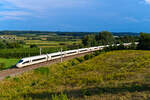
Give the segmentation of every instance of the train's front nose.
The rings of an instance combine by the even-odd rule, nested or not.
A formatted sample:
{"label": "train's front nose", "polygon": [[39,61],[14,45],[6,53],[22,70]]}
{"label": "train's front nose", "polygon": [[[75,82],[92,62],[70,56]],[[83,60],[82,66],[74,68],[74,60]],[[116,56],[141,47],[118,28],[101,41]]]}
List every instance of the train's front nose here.
{"label": "train's front nose", "polygon": [[17,68],[21,68],[22,66],[23,60],[21,59],[16,65]]}
{"label": "train's front nose", "polygon": [[17,63],[16,66],[17,68],[21,68],[21,64],[19,63]]}

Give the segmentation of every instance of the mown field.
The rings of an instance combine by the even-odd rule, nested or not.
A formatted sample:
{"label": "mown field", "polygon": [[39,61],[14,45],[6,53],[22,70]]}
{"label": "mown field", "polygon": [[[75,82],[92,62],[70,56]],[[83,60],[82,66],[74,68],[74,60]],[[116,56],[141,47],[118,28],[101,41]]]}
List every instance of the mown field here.
{"label": "mown field", "polygon": [[74,44],[74,43],[78,44],[81,43],[81,40],[69,41],[70,40],[66,41],[49,41],[35,40],[27,40],[25,41],[27,46],[30,45],[37,45],[39,47],[43,48],[56,47],[61,47]]}
{"label": "mown field", "polygon": [[[98,56],[92,58],[88,60],[84,60],[90,57],[83,57],[74,59],[63,63],[55,64],[50,66],[42,67],[24,74],[13,78],[8,77],[4,80],[0,82],[0,99],[3,100],[149,100],[150,98],[150,51],[126,50],[120,51],[113,51],[105,53],[102,53]],[[61,99],[57,96],[61,94],[62,99]]]}
{"label": "mown field", "polygon": [[[17,59],[13,58],[15,59],[9,58],[11,59],[0,58],[0,63],[1,63],[4,65],[0,66],[0,70],[9,68],[13,67],[19,60],[20,59]],[[2,68],[3,69],[1,69],[1,68]]]}

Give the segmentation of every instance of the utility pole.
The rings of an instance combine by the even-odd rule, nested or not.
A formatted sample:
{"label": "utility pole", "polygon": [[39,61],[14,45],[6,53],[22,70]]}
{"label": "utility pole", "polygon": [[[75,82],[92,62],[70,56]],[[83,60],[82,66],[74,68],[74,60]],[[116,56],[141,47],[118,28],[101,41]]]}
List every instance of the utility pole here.
{"label": "utility pole", "polygon": [[40,48],[40,56],[42,53],[42,48]]}
{"label": "utility pole", "polygon": [[30,58],[31,54],[30,49],[28,49],[29,53],[28,57],[29,56]]}
{"label": "utility pole", "polygon": [[63,58],[62,51],[63,51],[61,47],[61,64],[63,62]]}

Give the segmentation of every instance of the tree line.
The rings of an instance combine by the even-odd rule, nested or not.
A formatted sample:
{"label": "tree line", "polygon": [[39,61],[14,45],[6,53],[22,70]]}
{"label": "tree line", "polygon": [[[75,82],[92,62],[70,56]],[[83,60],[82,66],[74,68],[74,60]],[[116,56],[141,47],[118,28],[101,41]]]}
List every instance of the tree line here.
{"label": "tree line", "polygon": [[4,40],[0,41],[0,49],[7,49],[10,48],[8,49],[13,48],[21,48],[24,43],[25,45],[24,41],[9,41]]}
{"label": "tree line", "polygon": [[150,34],[141,32],[140,35],[139,44],[137,48],[143,50],[150,50]]}
{"label": "tree line", "polygon": [[[9,31],[5,30],[7,31],[0,31],[0,34],[7,35],[21,35],[30,34],[43,35],[47,35],[54,34],[62,36],[82,36],[80,37],[90,34],[97,34],[100,32],[68,32],[54,31],[31,31],[33,30],[29,31],[16,31],[18,30],[14,31]],[[112,32],[113,35],[121,36],[130,35],[138,36],[139,34],[140,33],[132,32]]]}
{"label": "tree line", "polygon": [[[82,39],[82,45],[83,43],[84,47],[88,47],[101,45],[114,44],[132,43],[132,45],[130,46],[133,46],[128,48],[133,49],[134,47],[134,49],[143,50],[150,50],[150,35],[149,33],[145,33],[141,32],[140,35],[141,36],[135,36],[137,35],[131,36],[127,35],[123,36],[116,36],[118,37],[113,36],[111,32],[105,31],[101,31],[103,32],[99,32],[99,34],[95,34],[85,35]],[[118,50],[120,48],[124,49],[127,47],[119,46]],[[135,43],[135,42],[139,42],[139,43],[136,47],[135,49]],[[114,48],[118,48],[116,47],[114,46]]]}
{"label": "tree line", "polygon": [[99,34],[94,34],[86,35],[82,38],[82,42],[84,46],[88,47],[93,46],[103,45],[112,44],[119,44],[124,43],[135,42],[139,40],[139,37],[137,36],[131,36],[127,35],[123,36],[116,36],[116,37],[111,34],[113,33],[106,31],[101,31],[103,32],[99,32]]}

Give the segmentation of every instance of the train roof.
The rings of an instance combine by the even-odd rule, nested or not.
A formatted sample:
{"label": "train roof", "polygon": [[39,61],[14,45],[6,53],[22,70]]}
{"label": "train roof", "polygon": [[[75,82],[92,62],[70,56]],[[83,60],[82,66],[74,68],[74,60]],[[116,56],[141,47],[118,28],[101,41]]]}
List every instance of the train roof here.
{"label": "train roof", "polygon": [[72,50],[64,51],[65,52],[71,52],[78,51],[78,49],[74,49],[76,50]]}
{"label": "train roof", "polygon": [[42,57],[46,56],[46,54],[42,54],[44,55],[41,55],[29,57],[21,58],[24,59],[28,59],[40,57],[44,56]]}
{"label": "train roof", "polygon": [[64,52],[59,52],[47,54],[48,55],[55,55],[60,54],[65,52],[63,51]]}

